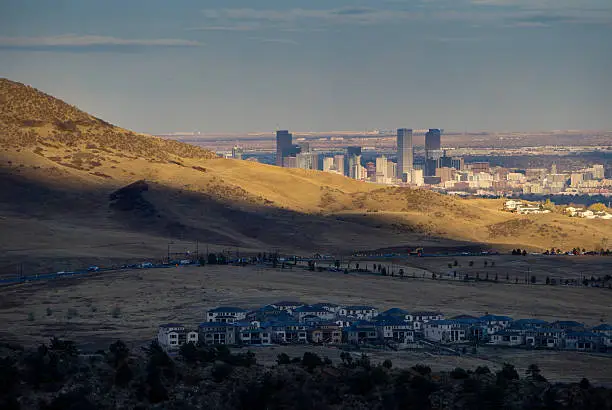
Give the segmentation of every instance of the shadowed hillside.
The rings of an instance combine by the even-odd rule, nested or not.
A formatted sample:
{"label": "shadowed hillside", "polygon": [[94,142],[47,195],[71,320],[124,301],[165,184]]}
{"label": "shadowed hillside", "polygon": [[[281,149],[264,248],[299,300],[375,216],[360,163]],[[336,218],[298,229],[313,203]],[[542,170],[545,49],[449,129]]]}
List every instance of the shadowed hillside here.
{"label": "shadowed hillside", "polygon": [[[233,246],[256,250],[278,247],[288,251],[305,252],[346,252],[383,247],[474,244],[486,247],[543,249],[553,247],[599,249],[612,227],[612,222],[571,219],[559,214],[520,216],[500,211],[502,201],[458,199],[418,189],[388,187],[362,182],[323,172],[281,168],[244,161],[226,160],[195,146],[136,133],[116,127],[28,86],[2,79],[0,83],[0,156],[0,229],[12,235],[2,235],[0,246],[14,251],[8,258],[13,265],[16,259],[31,258],[32,243],[36,244],[37,258],[82,258],[106,256],[125,260],[128,255],[141,258],[146,254],[163,255],[168,240],[201,242],[220,247]],[[143,244],[136,253],[115,247],[84,251],[83,247],[123,243],[125,236]]]}

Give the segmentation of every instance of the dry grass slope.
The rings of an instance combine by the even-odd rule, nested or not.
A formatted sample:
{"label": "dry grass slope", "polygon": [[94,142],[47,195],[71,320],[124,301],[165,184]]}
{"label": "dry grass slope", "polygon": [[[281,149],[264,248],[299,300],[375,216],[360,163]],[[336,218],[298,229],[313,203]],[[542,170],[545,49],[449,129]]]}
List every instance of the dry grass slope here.
{"label": "dry grass slope", "polygon": [[[144,196],[165,220],[155,233],[160,237],[199,238],[212,244],[219,238],[235,238],[224,242],[254,248],[271,245],[292,249],[312,250],[327,247],[349,250],[410,244],[417,245],[457,241],[481,243],[503,248],[519,247],[533,249],[580,247],[595,249],[607,242],[612,226],[612,222],[571,219],[557,214],[538,216],[518,216],[500,211],[503,202],[492,200],[463,200],[423,190],[380,186],[322,172],[280,168],[256,163],[221,159],[210,152],[184,143],[169,141],[116,127],[31,87],[0,78],[0,169],[4,176],[17,176],[42,186],[47,193],[32,200],[29,207],[23,206],[25,194],[0,196],[0,210],[10,217],[28,218],[33,210],[48,220],[69,224],[71,216],[57,213],[68,200],[74,210],[87,210],[87,227],[104,226],[99,235],[124,229],[129,212],[123,212],[119,225],[115,219],[119,210],[109,216],[108,194],[142,179],[151,186]],[[48,195],[73,188],[53,210],[49,205]],[[77,196],[77,192],[100,191],[101,195]],[[133,224],[145,227],[155,224],[139,219]],[[206,238],[197,236],[206,231]]]}

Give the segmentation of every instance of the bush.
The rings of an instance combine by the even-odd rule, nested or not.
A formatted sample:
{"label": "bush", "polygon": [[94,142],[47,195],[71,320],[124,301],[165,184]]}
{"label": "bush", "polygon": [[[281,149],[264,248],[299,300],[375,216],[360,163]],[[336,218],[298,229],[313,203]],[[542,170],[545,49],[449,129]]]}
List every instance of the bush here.
{"label": "bush", "polygon": [[458,367],[456,368],[450,372],[450,376],[454,379],[465,379],[469,377],[469,376],[466,370],[465,370],[462,368]]}
{"label": "bush", "polygon": [[382,366],[387,369],[391,369],[393,365],[391,360],[389,359],[387,359],[383,361]]}
{"label": "bush", "polygon": [[480,375],[489,374],[491,373],[490,369],[486,366],[478,366],[474,372],[475,374]]}
{"label": "bush", "polygon": [[418,364],[414,366],[411,368],[422,376],[425,376],[431,374],[431,368],[428,366],[420,364]]}
{"label": "bush", "polygon": [[117,306],[116,306],[111,310],[111,314],[113,318],[119,318],[121,315],[121,309]]}
{"label": "bush", "polygon": [[318,366],[324,365],[322,360],[317,354],[309,352],[305,352],[302,358],[302,365],[306,367],[309,371],[311,371]]}
{"label": "bush", "polygon": [[27,317],[28,321],[34,321],[35,319],[35,317],[33,312],[29,312]]}
{"label": "bush", "polygon": [[289,356],[285,353],[282,353],[277,356],[277,364],[280,365],[290,364],[291,362],[291,360]]}
{"label": "bush", "polygon": [[46,310],[46,314],[47,316],[51,316],[53,312],[51,308],[48,307]]}
{"label": "bush", "polygon": [[230,376],[233,370],[232,366],[226,363],[216,363],[213,367],[211,373],[213,378],[217,383],[221,382]]}
{"label": "bush", "polygon": [[76,309],[72,308],[68,309],[68,310],[66,315],[67,319],[71,319],[78,316],[78,312]]}

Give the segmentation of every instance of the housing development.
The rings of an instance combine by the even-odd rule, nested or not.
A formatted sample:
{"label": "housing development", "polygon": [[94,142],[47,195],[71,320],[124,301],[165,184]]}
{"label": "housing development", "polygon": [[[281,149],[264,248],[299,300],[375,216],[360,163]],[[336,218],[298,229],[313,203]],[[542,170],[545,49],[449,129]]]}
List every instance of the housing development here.
{"label": "housing development", "polygon": [[343,344],[372,347],[397,349],[446,349],[456,353],[453,347],[488,344],[496,346],[601,352],[612,351],[612,325],[603,324],[590,328],[579,322],[570,320],[550,322],[534,318],[514,319],[508,316],[488,314],[480,317],[461,315],[448,318],[440,311],[409,311],[399,308],[393,308],[380,312],[376,307],[355,305],[342,306],[330,303],[318,303],[310,305],[295,301],[279,301],[250,311],[239,307],[217,307],[206,312],[204,321],[194,328],[175,323],[159,325],[157,340],[166,351],[178,350],[181,345],[191,342],[212,345],[321,344],[339,345]]}

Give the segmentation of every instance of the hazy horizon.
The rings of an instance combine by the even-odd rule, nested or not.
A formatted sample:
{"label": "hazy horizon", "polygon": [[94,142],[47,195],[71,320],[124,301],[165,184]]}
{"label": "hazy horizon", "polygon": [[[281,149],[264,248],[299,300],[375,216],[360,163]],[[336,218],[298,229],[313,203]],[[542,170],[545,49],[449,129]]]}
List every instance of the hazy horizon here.
{"label": "hazy horizon", "polygon": [[301,132],[386,129],[424,125],[454,132],[505,131],[612,130],[612,82],[612,50],[607,39],[612,38],[612,3],[608,0],[433,0],[409,1],[397,0],[348,2],[267,0],[262,2],[180,0],[170,4],[160,0],[123,2],[7,0],[0,7],[0,77],[27,83],[119,126],[156,134],[179,132],[225,133],[272,132],[277,128]]}

